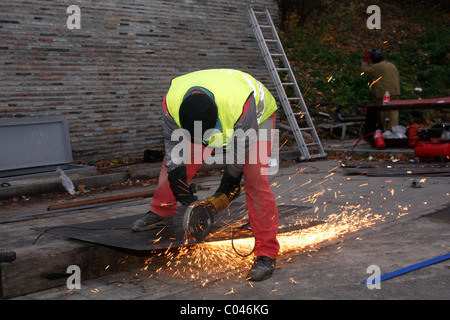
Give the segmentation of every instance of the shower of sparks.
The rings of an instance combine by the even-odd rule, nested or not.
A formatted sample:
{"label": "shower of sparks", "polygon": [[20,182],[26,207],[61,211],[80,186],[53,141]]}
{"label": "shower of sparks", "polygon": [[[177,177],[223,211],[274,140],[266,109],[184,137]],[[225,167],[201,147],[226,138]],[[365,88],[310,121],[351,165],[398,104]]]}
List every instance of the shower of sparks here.
{"label": "shower of sparks", "polygon": [[316,250],[318,245],[326,241],[332,241],[347,233],[358,231],[358,230],[369,227],[376,223],[376,221],[382,219],[381,215],[373,215],[370,208],[364,208],[358,205],[359,206],[342,206],[342,211],[338,214],[331,214],[325,222],[324,224],[321,224],[305,229],[296,230],[288,233],[280,234],[278,238],[281,246],[280,253],[283,254],[295,251],[299,252],[306,251],[312,251]]}
{"label": "shower of sparks", "polygon": [[[252,257],[243,258],[237,255],[232,248],[231,241],[220,241],[198,244],[194,246],[181,247],[175,252],[172,251],[167,254],[163,255],[167,260],[165,267],[161,267],[153,271],[159,274],[163,272],[170,274],[174,277],[181,278],[186,280],[200,280],[202,286],[221,278],[227,277],[246,276],[244,275],[239,275],[241,269],[250,267],[252,263]],[[243,239],[235,240],[234,246],[237,251],[243,253],[252,251],[254,244],[254,238],[247,238]],[[146,261],[147,266],[152,263],[152,257]],[[140,270],[147,270],[146,267]]]}
{"label": "shower of sparks", "polygon": [[[378,222],[383,221],[390,215],[398,218],[408,213],[409,205],[397,204],[393,211],[380,212],[380,207],[372,208],[369,198],[365,204],[350,204],[347,200],[344,205],[328,206],[327,202],[319,201],[328,191],[337,200],[344,199],[348,196],[339,190],[326,187],[335,177],[335,167],[327,172],[323,179],[317,182],[305,176],[303,184],[291,185],[283,189],[283,184],[278,181],[272,183],[271,187],[277,190],[277,199],[281,199],[282,193],[294,202],[313,206],[309,214],[295,213],[289,208],[278,211],[280,215],[293,214],[289,219],[284,219],[289,225],[289,232],[279,233],[278,238],[280,245],[279,257],[292,253],[305,253],[317,251],[323,244],[335,241],[346,235],[362,229],[369,228]],[[141,271],[150,273],[148,278],[164,274],[190,281],[195,281],[202,286],[209,284],[216,284],[224,279],[237,278],[245,279],[247,272],[252,266],[254,257],[252,253],[255,245],[255,240],[253,236],[231,240],[227,233],[231,230],[238,228],[248,222],[248,211],[244,204],[236,211],[239,217],[233,216],[233,221],[223,222],[225,226],[214,235],[219,234],[228,240],[209,242],[177,248],[170,248],[150,257]],[[385,192],[379,193],[380,199],[391,202],[399,191],[391,187],[387,187]],[[289,180],[302,173],[311,166],[296,169],[294,173],[285,178]],[[365,189],[371,188],[372,184],[364,183],[357,186]],[[340,184],[351,181],[350,177],[345,177]],[[369,193],[375,196],[375,191],[369,189]],[[298,194],[296,188],[302,188]],[[391,179],[383,182],[390,183]],[[226,294],[233,294],[232,290]],[[302,227],[296,228],[296,224]],[[368,196],[359,196],[363,198]]]}
{"label": "shower of sparks", "polygon": [[[202,286],[224,278],[245,278],[248,270],[253,263],[253,255],[246,257],[239,256],[235,252],[245,255],[252,252],[255,242],[254,237],[234,239],[234,250],[230,240],[210,242],[180,248],[176,251],[166,251],[160,254],[167,259],[165,266],[157,268],[155,273],[167,272],[174,277],[182,278],[188,281],[198,280]],[[372,214],[371,208],[367,207],[346,205],[339,208],[340,212],[335,214],[330,214],[325,222],[305,229],[298,229],[277,235],[280,246],[279,256],[293,252],[298,253],[316,251],[321,243],[335,240],[344,235],[371,226],[377,222],[384,219],[382,215]],[[322,192],[304,197],[303,202],[315,203]],[[147,270],[152,261],[153,257],[147,260],[147,266],[140,270]],[[311,217],[309,221],[313,221],[316,219]],[[316,206],[315,213],[319,210]]]}

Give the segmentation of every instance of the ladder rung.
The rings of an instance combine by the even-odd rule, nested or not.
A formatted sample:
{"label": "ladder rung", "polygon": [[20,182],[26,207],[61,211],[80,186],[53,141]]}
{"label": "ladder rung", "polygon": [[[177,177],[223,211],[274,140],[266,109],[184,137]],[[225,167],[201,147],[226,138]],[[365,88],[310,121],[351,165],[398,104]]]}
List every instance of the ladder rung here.
{"label": "ladder rung", "polygon": [[[327,156],[323,151],[320,140],[317,135],[306,105],[304,103],[302,95],[298,91],[298,86],[295,78],[289,66],[289,62],[283,48],[283,46],[276,34],[277,31],[273,24],[271,16],[268,10],[258,11],[254,11],[251,5],[249,8],[250,23],[253,29],[258,44],[262,52],[268,68],[286,114],[289,120],[292,124],[291,128],[298,145],[301,155],[300,159],[308,159]],[[299,128],[296,116],[300,116],[307,121],[307,125],[312,127]],[[290,97],[287,96],[286,89],[289,86],[293,86],[297,93]],[[306,144],[302,136],[311,135],[312,142]],[[308,149],[309,146],[316,146],[311,149],[318,151],[313,156]],[[288,72],[289,79],[281,78],[282,72]],[[300,112],[293,113],[292,105],[296,105],[295,109],[300,110]],[[283,65],[277,65],[276,61],[280,59],[283,61]],[[273,44],[277,44],[277,50],[275,50]],[[296,109],[301,102],[301,109]],[[270,29],[273,35],[267,34]],[[263,21],[263,15],[267,20]]]}

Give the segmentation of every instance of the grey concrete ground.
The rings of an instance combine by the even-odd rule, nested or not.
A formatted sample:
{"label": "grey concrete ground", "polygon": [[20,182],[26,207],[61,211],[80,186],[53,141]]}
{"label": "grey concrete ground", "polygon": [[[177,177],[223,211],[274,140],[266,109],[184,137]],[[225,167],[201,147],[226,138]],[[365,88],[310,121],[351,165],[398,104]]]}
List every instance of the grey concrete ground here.
{"label": "grey concrete ground", "polygon": [[57,299],[72,300],[111,299],[126,299],[221,300],[248,300],[349,299],[355,300],[364,299],[431,299],[446,300],[450,299],[449,260],[439,263],[381,282],[380,289],[370,289],[361,282],[373,274],[365,272],[370,265],[379,265],[382,274],[396,270],[447,253],[450,247],[449,220],[439,221],[424,217],[386,225],[379,228],[361,232],[350,236],[341,242],[328,245],[313,252],[295,254],[279,259],[278,267],[272,278],[263,282],[251,283],[245,280],[246,270],[233,271],[231,275],[223,273],[215,276],[209,276],[214,279],[204,287],[199,280],[180,279],[172,277],[172,272],[155,273],[155,269],[149,270],[135,269],[82,282],[81,290],[68,290],[66,286],[22,296],[15,299]]}
{"label": "grey concrete ground", "polygon": [[[277,300],[324,299],[450,299],[449,260],[436,264],[381,282],[379,289],[371,289],[361,283],[371,275],[366,268],[375,264],[383,274],[442,255],[450,253],[450,179],[446,177],[420,177],[426,179],[422,188],[411,188],[411,176],[386,177],[370,177],[363,175],[346,175],[337,160],[321,160],[309,162],[284,162],[276,175],[270,178],[278,204],[302,205],[311,207],[299,217],[298,221],[319,220],[328,221],[318,229],[307,229],[296,238],[298,243],[291,246],[289,250],[285,240],[281,241],[283,253],[278,257],[276,270],[272,278],[262,282],[250,282],[245,279],[251,261],[236,256],[228,244],[226,249],[212,249],[228,251],[230,260],[243,262],[236,265],[231,263],[216,269],[207,266],[215,262],[204,257],[205,265],[196,268],[194,272],[183,272],[193,259],[186,256],[172,260],[167,257],[170,253],[148,256],[151,262],[93,279],[82,280],[80,289],[69,290],[66,285],[22,295],[12,299],[39,300],[55,299],[68,300],[115,299],[126,300],[168,300]],[[104,210],[97,208],[29,221],[1,224],[2,243],[12,249],[22,242],[28,245],[39,233],[30,231],[30,227],[48,226],[114,217],[146,212],[151,198]],[[199,191],[199,196],[210,196],[218,185],[220,174],[197,177],[195,182],[211,189]],[[73,241],[45,234],[37,245],[46,246],[69,246]],[[15,209],[12,216],[30,212],[28,207],[23,213]],[[152,189],[156,185],[150,185],[145,189]],[[243,194],[238,200],[245,201]],[[22,233],[18,240],[17,233]]]}

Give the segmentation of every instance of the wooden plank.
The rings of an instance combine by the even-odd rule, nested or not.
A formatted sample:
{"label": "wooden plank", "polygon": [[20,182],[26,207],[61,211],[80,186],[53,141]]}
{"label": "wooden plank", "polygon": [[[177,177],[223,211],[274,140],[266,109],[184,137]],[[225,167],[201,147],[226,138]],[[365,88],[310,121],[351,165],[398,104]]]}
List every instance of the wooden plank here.
{"label": "wooden plank", "polygon": [[58,210],[77,207],[107,203],[121,201],[131,199],[143,198],[152,197],[157,190],[150,190],[148,191],[138,192],[129,194],[125,194],[93,199],[74,202],[70,202],[49,206],[48,209],[49,211],[54,210]]}

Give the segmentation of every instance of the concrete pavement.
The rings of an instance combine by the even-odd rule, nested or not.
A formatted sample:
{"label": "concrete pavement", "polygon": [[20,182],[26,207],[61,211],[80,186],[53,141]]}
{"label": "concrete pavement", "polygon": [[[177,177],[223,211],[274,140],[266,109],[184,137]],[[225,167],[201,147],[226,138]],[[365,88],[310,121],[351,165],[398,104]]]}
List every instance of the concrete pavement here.
{"label": "concrete pavement", "polygon": [[[204,267],[197,267],[196,272],[176,272],[193,261],[191,257],[185,255],[178,260],[167,259],[170,252],[145,256],[146,262],[132,264],[128,267],[93,279],[81,280],[81,290],[69,290],[65,284],[50,289],[21,295],[12,299],[59,299],[70,300],[115,299],[126,300],[130,299],[227,300],[354,299],[449,299],[449,260],[381,282],[381,289],[370,289],[360,282],[371,276],[366,269],[372,265],[378,266],[382,274],[450,252],[449,210],[445,211],[450,205],[450,182],[448,177],[427,177],[423,188],[411,188],[411,176],[389,177],[368,177],[364,175],[346,175],[337,160],[320,160],[304,163],[288,162],[283,164],[277,175],[270,178],[278,204],[306,205],[311,207],[298,220],[327,220],[326,226],[335,226],[329,233],[327,229],[307,230],[299,236],[298,244],[286,249],[287,243],[277,261],[277,269],[271,279],[258,283],[245,281],[249,261],[223,267],[216,272]],[[36,238],[37,233],[29,230],[31,226],[49,226],[78,221],[104,218],[105,212],[97,208],[54,217],[11,224],[2,224],[3,243],[11,246],[29,242]],[[146,200],[109,209],[113,217],[145,212],[151,200]],[[37,245],[59,248],[74,245],[73,241],[45,235]],[[207,175],[197,178],[196,182],[215,190],[219,183],[218,175]],[[19,230],[22,234],[21,239],[10,240]],[[200,191],[198,196],[208,196],[212,191]],[[77,247],[87,245],[76,242]],[[204,266],[209,263],[205,256]],[[65,263],[72,264],[69,258]]]}
{"label": "concrete pavement", "polygon": [[155,273],[155,270],[134,269],[82,282],[81,290],[69,290],[65,286],[20,297],[15,299],[62,299],[66,300],[119,299],[130,299],[217,300],[256,300],[343,299],[398,299],[402,300],[429,299],[446,300],[450,299],[449,260],[439,263],[381,282],[379,289],[370,289],[361,282],[373,274],[366,271],[370,265],[377,265],[383,274],[447,253],[450,247],[449,210],[446,220],[433,219],[433,215],[391,223],[369,230],[362,231],[351,235],[342,240],[309,252],[286,255],[278,259],[278,266],[272,278],[263,282],[251,283],[245,280],[246,270],[235,271],[232,275],[224,274],[212,276],[213,280],[204,286],[200,280],[180,279],[172,277],[169,272]]}

